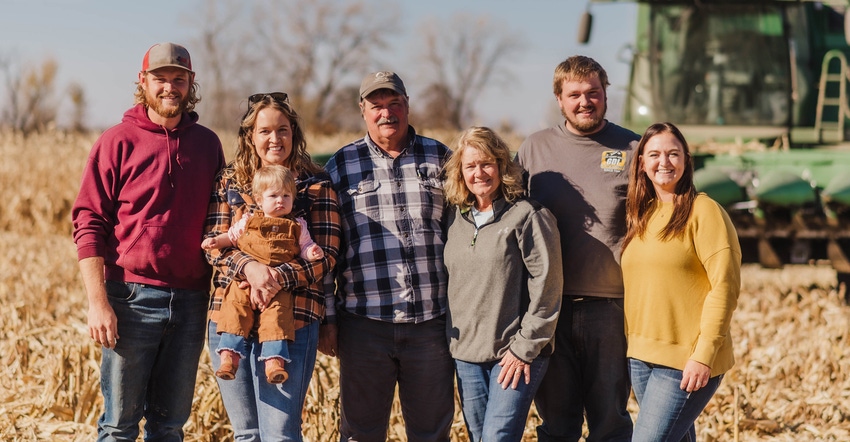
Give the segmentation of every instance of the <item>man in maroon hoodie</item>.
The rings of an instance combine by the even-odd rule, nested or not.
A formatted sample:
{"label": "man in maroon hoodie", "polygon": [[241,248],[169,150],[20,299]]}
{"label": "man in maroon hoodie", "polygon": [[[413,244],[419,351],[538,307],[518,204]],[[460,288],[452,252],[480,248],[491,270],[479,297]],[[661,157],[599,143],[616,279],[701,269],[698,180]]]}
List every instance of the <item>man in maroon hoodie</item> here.
{"label": "man in maroon hoodie", "polygon": [[190,415],[199,358],[203,347],[211,271],[199,246],[215,177],[225,161],[219,138],[212,131],[198,124],[198,115],[193,110],[199,99],[188,50],[171,42],[152,45],[144,57],[135,95],[135,106],[125,112],[121,123],[105,131],[93,146],[83,174],[80,191],[73,208],[74,239],[88,300],[88,327],[91,338],[102,347],[101,386],[105,409],[98,422],[98,441],[136,441],[141,419],[145,417],[144,440],[179,441],[183,439],[182,427]]}

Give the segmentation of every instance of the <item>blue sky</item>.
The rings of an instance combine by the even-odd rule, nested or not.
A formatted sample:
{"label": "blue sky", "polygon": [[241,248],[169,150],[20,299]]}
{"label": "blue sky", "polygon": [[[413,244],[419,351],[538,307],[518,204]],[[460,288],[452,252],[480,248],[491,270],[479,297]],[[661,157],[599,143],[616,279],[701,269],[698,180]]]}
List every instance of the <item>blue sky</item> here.
{"label": "blue sky", "polygon": [[[13,57],[20,63],[36,65],[48,57],[56,58],[60,68],[58,89],[61,93],[71,81],[83,84],[89,104],[87,114],[91,127],[104,127],[118,122],[122,113],[132,104],[132,92],[143,54],[151,44],[162,41],[189,42],[198,31],[187,24],[198,5],[198,1],[150,0],[138,2],[107,0],[2,0],[0,19],[0,57]],[[594,25],[590,43],[581,46],[576,39],[579,19],[587,4],[587,0],[400,0],[401,12],[408,35],[401,35],[395,50],[400,67],[415,65],[409,40],[423,17],[433,17],[447,20],[458,12],[486,15],[522,37],[526,43],[526,50],[512,62],[515,81],[512,86],[488,89],[477,102],[478,124],[495,125],[504,120],[513,121],[519,130],[526,133],[549,126],[556,115],[556,103],[551,91],[551,80],[554,67],[566,57],[576,54],[588,55],[599,61],[608,71],[613,86],[609,91],[609,115],[614,122],[620,117],[620,101],[628,74],[628,65],[617,59],[622,48],[634,40],[636,7],[632,4],[602,3],[593,5]],[[415,85],[408,84],[411,98],[415,100]],[[198,81],[203,84],[203,72],[198,72]],[[0,90],[1,100],[5,91]]]}

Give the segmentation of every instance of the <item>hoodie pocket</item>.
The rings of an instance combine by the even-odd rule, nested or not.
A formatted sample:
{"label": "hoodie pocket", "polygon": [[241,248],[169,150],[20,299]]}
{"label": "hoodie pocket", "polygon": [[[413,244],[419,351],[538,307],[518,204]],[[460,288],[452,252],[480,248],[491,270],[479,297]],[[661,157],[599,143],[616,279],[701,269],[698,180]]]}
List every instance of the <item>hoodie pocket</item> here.
{"label": "hoodie pocket", "polygon": [[148,224],[143,226],[127,248],[120,254],[117,264],[126,270],[134,274],[162,281],[191,279],[205,277],[207,273],[207,265],[204,260],[200,243],[201,236],[197,229],[188,226],[176,225],[165,226]]}

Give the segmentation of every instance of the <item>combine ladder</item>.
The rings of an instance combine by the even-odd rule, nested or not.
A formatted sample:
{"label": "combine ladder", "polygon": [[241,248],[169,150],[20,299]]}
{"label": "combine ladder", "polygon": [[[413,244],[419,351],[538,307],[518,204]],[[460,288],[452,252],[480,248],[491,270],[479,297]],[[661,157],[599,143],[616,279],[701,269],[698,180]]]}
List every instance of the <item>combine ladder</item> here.
{"label": "combine ladder", "polygon": [[[839,50],[834,49],[827,52],[824,57],[820,81],[816,113],[815,134],[819,142],[824,143],[824,133],[831,133],[837,138],[828,141],[838,142],[843,141],[845,137],[844,132],[845,120],[850,117],[850,108],[847,101],[847,80],[850,80],[850,75],[845,54]],[[828,237],[827,254],[833,266],[839,274],[850,274],[850,261],[837,242],[834,230],[830,230]],[[836,107],[837,121],[823,122],[823,114],[825,106]],[[827,97],[827,88],[830,83],[838,83],[838,97]],[[832,74],[829,70],[834,58],[840,62],[840,71]],[[850,305],[850,294],[845,299]]]}
{"label": "combine ladder", "polygon": [[[850,118],[850,107],[847,100],[847,81],[850,77],[847,61],[845,54],[839,50],[833,49],[826,53],[823,60],[819,88],[816,112],[815,131],[816,138],[820,143],[829,142],[841,142],[844,138],[845,119]],[[836,121],[824,121],[824,107],[836,107]],[[827,97],[827,88],[834,83],[838,84],[838,96]],[[838,59],[840,69],[838,73],[830,72],[830,68],[834,59]],[[829,139],[825,139],[825,134],[830,134]]]}

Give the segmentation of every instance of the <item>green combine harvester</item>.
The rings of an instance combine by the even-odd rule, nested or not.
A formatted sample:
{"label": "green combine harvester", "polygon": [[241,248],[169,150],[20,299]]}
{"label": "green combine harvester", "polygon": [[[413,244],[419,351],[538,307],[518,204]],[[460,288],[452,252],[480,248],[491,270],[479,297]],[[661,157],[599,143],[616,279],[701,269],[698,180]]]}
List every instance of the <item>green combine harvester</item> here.
{"label": "green combine harvester", "polygon": [[[844,124],[850,119],[850,99],[847,92],[850,72],[848,68],[850,15],[844,16],[850,0],[819,1],[689,0],[637,1],[637,34],[634,46],[622,124],[640,133],[653,122],[669,121],[679,126],[696,152],[696,186],[726,207],[737,228],[746,261],[777,269],[788,263],[805,263],[829,260],[845,283],[850,272],[850,128]],[[580,25],[580,41],[587,42],[591,32],[591,11],[594,3],[611,3],[615,1],[591,0]]]}

